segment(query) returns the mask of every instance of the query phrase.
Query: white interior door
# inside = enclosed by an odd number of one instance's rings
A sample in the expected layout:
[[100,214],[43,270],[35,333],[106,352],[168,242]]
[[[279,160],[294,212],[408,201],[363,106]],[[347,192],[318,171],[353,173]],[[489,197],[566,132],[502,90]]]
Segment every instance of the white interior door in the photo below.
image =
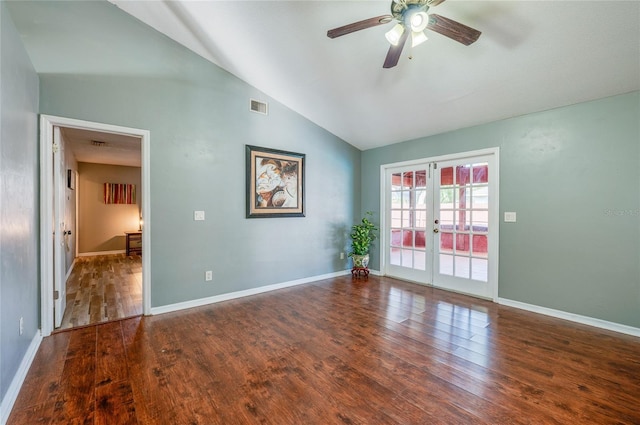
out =
[[495,290],[497,254],[497,216],[495,183],[494,156],[485,156],[437,162],[434,174],[434,218],[433,222],[434,250],[433,285],[439,287],[486,298],[495,298]]
[[383,241],[385,274],[403,279],[421,283],[429,283],[431,275],[430,234],[431,213],[429,208],[432,204],[432,186],[429,176],[428,163],[386,169],[385,177],[385,221]]
[[64,156],[63,145],[61,141],[60,128],[56,126],[53,133],[53,211],[53,232],[54,230],[53,244],[54,262],[53,260],[54,300],[54,320],[56,328],[60,326],[66,305],[65,259],[65,241],[64,237],[65,227],[64,216],[65,218],[64,200],[66,181],[66,171],[64,165]]

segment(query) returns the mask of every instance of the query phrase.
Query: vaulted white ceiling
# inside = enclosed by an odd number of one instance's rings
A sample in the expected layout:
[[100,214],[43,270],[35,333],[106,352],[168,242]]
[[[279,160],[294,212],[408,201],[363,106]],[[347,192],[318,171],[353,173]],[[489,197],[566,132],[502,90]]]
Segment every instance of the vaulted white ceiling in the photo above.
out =
[[480,30],[482,34],[475,44],[465,46],[434,32],[428,32],[429,41],[413,49],[407,44],[396,68],[383,69],[382,65],[389,46],[383,34],[394,24],[381,25],[334,39],[326,37],[327,30],[360,20],[389,13],[391,1],[143,1],[109,0],[120,8],[240,78],[336,135],[363,150],[529,113],[640,89],[640,1],[446,1],[429,10]]

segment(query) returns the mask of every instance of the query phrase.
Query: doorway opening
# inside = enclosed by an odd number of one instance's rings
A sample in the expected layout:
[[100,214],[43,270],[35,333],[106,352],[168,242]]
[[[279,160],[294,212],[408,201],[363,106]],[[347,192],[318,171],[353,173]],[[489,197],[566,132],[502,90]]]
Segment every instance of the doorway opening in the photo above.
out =
[[[42,330],[43,336],[49,335],[54,329],[88,325],[150,312],[150,252],[149,131],[66,118],[41,115],[41,249],[42,274],[41,278]],[[112,190],[117,191],[114,198]]]

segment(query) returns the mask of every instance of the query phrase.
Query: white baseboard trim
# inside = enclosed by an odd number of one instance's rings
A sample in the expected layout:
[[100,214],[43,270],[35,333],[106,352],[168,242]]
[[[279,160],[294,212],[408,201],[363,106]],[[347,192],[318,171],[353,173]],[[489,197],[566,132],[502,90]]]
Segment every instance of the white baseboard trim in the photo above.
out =
[[0,405],[0,424],[5,425],[8,419],[28,371],[34,359],[43,338],[39,328],[31,341],[31,342],[7,391]]
[[521,309],[549,316],[604,329],[630,335],[637,337],[640,337],[640,328],[636,328],[631,326],[620,324],[599,319],[567,312],[539,306],[502,298],[498,298],[498,303],[504,305]]
[[151,308],[151,315],[162,314],[187,309],[234,299],[254,295],[285,288],[336,277],[350,274],[350,269],[342,271],[285,282],[229,293],[193,300],[173,304]]
[[91,252],[78,253],[77,257],[94,256],[103,255],[122,254],[126,253],[126,250],[115,250],[111,251],[107,251]]

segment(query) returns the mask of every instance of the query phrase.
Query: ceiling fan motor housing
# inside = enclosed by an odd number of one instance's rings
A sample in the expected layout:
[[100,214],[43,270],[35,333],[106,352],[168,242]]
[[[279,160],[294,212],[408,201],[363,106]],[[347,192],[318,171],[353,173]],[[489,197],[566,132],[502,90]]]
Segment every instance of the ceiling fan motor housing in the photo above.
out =
[[[391,13],[395,19],[407,28],[412,28],[412,18],[417,14],[421,12],[426,13],[430,7],[427,5],[428,0],[393,0],[391,3]],[[427,23],[426,21],[422,23],[422,27],[419,31],[423,30]]]

